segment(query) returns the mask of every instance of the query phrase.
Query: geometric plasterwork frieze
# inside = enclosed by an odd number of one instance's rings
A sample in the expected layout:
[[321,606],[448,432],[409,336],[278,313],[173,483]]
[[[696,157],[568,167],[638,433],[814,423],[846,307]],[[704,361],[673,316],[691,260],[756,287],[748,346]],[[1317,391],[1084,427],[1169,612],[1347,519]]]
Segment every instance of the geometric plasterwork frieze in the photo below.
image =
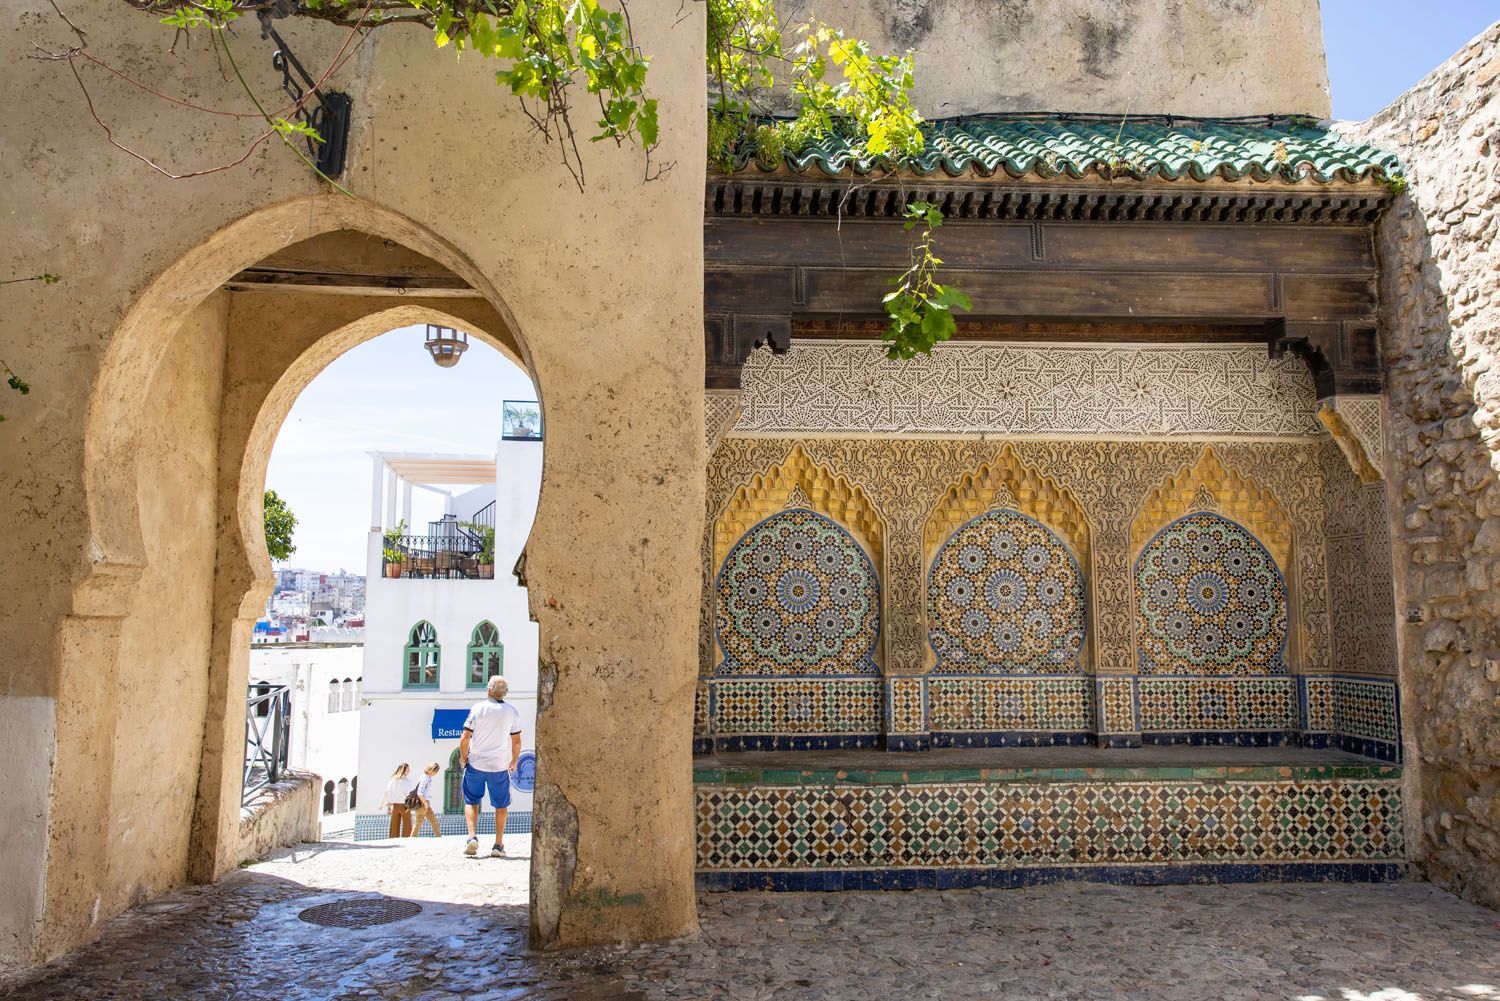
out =
[[1321,435],[1313,380],[1305,362],[1291,354],[1272,359],[1260,344],[1199,345],[951,342],[937,345],[931,354],[904,361],[887,360],[878,342],[798,339],[784,355],[756,351],[744,365],[736,432],[782,434],[1007,434],[1125,438],[1185,436],[1311,438]]
[[1383,480],[1384,429],[1383,400],[1379,395],[1337,395],[1320,401],[1317,417],[1336,443],[1360,481],[1367,484]]
[[705,425],[706,451],[710,456],[726,431],[733,426],[739,415],[740,405],[740,391],[733,389],[707,389],[705,393]]

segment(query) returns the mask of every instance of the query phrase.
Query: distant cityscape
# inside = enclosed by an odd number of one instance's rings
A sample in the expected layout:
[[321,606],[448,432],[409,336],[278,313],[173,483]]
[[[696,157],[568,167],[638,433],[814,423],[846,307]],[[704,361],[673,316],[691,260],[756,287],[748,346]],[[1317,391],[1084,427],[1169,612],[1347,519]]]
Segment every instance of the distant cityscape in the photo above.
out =
[[268,598],[264,617],[256,622],[252,639],[255,645],[294,643],[363,643],[366,590],[366,576],[340,570],[334,573],[297,568],[275,570],[276,582],[272,595]]

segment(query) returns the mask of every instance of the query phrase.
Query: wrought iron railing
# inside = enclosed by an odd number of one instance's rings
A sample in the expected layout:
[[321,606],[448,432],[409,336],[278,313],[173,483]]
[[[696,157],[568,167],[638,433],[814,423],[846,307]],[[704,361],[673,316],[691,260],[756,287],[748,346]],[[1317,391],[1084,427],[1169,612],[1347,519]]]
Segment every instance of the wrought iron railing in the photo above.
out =
[[409,578],[486,579],[493,576],[493,564],[481,564],[481,545],[477,540],[456,534],[387,536],[383,548],[383,573],[390,578]]
[[493,575],[495,503],[491,502],[468,519],[460,520],[456,515],[446,515],[440,520],[429,522],[429,532],[424,535],[384,536],[382,565],[385,576],[395,578],[491,579]]
[[246,736],[242,804],[247,803],[264,787],[281,779],[288,766],[288,753],[290,745],[291,693],[289,686],[275,686],[262,683],[249,686],[246,703]]

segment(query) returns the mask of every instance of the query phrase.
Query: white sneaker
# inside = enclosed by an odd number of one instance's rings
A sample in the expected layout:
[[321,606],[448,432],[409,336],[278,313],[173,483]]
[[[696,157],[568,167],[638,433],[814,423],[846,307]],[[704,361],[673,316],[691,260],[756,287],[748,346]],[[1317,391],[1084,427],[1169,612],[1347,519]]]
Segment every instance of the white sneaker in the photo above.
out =
[[467,842],[464,849],[464,855],[471,857],[476,857],[478,850],[478,841],[477,837],[470,837]]

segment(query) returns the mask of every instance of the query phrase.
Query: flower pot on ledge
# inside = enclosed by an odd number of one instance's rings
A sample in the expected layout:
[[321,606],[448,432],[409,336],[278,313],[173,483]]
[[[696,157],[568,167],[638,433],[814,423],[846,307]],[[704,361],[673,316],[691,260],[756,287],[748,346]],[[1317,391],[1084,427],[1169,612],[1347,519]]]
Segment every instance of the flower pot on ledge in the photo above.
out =
[[403,563],[387,563],[384,568],[384,576],[391,579],[400,578],[403,568]]

